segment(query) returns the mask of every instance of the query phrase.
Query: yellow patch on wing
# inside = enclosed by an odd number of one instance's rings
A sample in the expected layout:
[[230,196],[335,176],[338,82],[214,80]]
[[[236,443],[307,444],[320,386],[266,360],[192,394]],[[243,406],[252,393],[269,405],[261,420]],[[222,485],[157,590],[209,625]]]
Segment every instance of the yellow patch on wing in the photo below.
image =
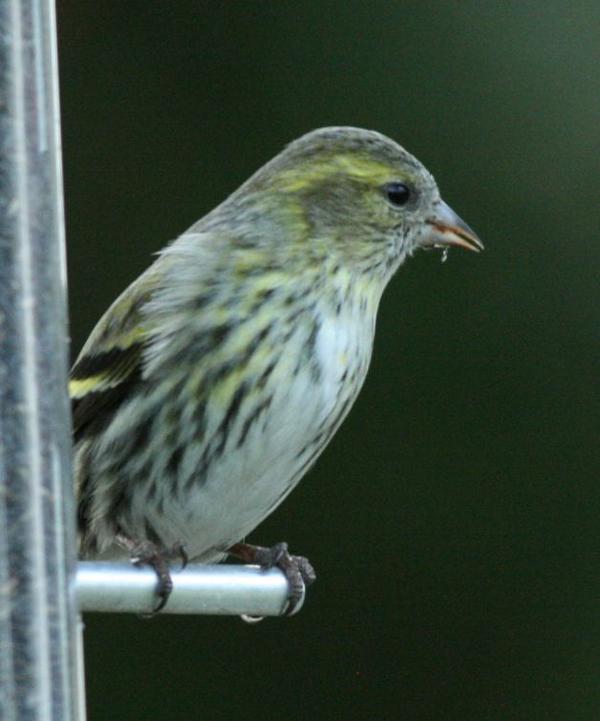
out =
[[91,392],[99,391],[106,387],[106,374],[99,374],[80,380],[70,380],[68,386],[69,394],[72,399],[80,398]]
[[71,399],[81,398],[89,393],[105,391],[110,388],[114,388],[124,380],[126,373],[121,373],[117,375],[106,372],[96,374],[83,379],[73,379],[69,381],[68,388]]

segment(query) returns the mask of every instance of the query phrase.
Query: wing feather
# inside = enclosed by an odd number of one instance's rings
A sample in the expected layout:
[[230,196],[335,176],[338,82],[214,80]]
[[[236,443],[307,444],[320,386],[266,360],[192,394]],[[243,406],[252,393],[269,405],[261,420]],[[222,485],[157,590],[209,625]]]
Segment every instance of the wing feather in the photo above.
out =
[[133,387],[141,381],[143,353],[146,337],[145,320],[141,309],[149,299],[157,280],[156,263],[126,290],[111,306],[100,320],[85,344],[70,373],[69,390],[71,396],[74,438],[76,442],[88,435],[94,435],[106,425],[117,409],[130,394]]

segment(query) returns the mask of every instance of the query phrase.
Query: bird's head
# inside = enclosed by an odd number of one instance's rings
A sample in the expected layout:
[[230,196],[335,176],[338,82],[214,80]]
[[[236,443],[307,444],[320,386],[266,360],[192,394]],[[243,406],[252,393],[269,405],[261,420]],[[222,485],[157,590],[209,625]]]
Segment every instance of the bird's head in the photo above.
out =
[[[290,244],[299,252],[317,258],[328,252],[359,270],[390,276],[405,257],[419,248],[456,247],[477,251],[483,247],[477,236],[442,200],[434,179],[422,164],[394,141],[377,132],[352,127],[331,127],[313,131],[294,141],[255,174],[232,198],[250,201],[246,207],[255,212],[261,207],[269,221],[286,225],[286,233],[268,233],[276,243]],[[253,227],[260,227],[255,214]]]

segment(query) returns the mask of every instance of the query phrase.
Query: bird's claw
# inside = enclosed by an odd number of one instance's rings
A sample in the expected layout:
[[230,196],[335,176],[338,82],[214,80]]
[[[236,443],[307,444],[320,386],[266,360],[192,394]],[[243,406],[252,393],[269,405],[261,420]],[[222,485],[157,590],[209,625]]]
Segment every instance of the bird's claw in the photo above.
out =
[[228,551],[245,561],[258,564],[264,569],[269,569],[275,567],[279,568],[284,574],[288,582],[289,588],[288,602],[283,615],[292,615],[297,611],[305,593],[305,587],[311,585],[316,579],[316,573],[311,563],[306,557],[289,554],[288,543],[282,542],[270,547],[255,546],[248,544],[236,544]]
[[155,591],[157,603],[151,612],[142,616],[146,618],[150,618],[162,610],[165,606],[173,589],[173,583],[171,575],[169,562],[175,559],[181,560],[181,571],[185,568],[188,562],[188,556],[183,543],[175,543],[171,548],[165,549],[148,540],[135,543],[128,543],[131,563],[136,566],[149,566],[155,571],[157,578],[157,585]]

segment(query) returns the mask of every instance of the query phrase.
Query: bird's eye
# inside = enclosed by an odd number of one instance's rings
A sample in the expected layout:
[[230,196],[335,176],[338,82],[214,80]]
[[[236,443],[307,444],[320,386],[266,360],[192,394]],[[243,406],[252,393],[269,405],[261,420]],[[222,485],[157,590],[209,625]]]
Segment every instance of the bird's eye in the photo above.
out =
[[405,205],[409,200],[411,196],[411,190],[406,184],[399,182],[389,182],[384,187],[384,191],[387,198],[392,205],[400,207]]

